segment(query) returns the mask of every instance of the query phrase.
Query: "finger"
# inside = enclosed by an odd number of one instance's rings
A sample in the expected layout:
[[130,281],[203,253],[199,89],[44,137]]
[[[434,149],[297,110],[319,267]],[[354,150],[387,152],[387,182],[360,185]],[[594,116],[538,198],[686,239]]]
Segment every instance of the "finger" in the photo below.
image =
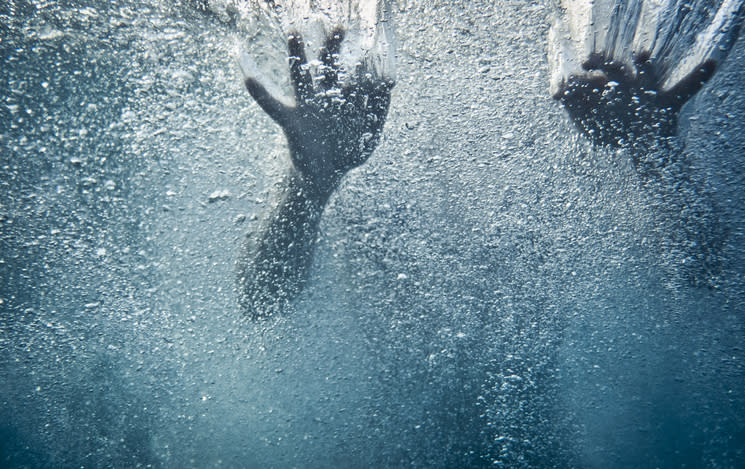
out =
[[382,114],[383,120],[386,116],[389,109],[390,104],[391,100],[391,93],[395,83],[392,79],[379,84],[376,89],[375,97],[375,101],[378,111]]
[[602,64],[601,69],[606,75],[610,81],[614,81],[618,83],[625,82],[628,78],[632,74],[628,73],[626,65],[622,63],[611,60],[606,62]]
[[603,63],[607,62],[605,55],[597,52],[592,52],[589,56],[586,61],[582,64],[582,68],[587,71],[589,71],[601,68]]
[[635,54],[633,58],[635,66],[637,70],[637,78],[642,89],[649,91],[656,90],[659,85],[655,68],[648,51],[645,51]]
[[587,71],[591,72],[596,70],[604,73],[608,80],[606,81],[615,81],[620,82],[625,81],[626,76],[625,67],[622,63],[616,61],[602,53],[595,52],[591,54],[586,61],[582,64],[582,68]]
[[270,93],[266,89],[259,81],[253,78],[246,78],[245,83],[246,87],[253,98],[262,109],[275,121],[284,128],[290,120],[289,116],[291,109],[283,104]]
[[[329,36],[328,36],[324,45],[324,48],[329,55],[337,55],[341,48],[342,41],[344,40],[345,34],[344,30],[340,27],[336,27]],[[330,65],[333,63],[324,61],[326,64]]]
[[244,78],[245,85],[251,95],[257,103],[270,117],[281,125],[285,125],[289,116],[289,108],[278,99],[274,97],[270,91],[261,83],[263,76],[255,63],[246,53],[242,53],[239,58],[239,65]]
[[376,88],[372,96],[372,98],[368,103],[371,109],[372,113],[368,113],[369,124],[372,132],[374,134],[381,132],[390,106],[391,98],[390,88],[385,84],[379,84]]
[[320,85],[325,89],[329,89],[338,83],[338,76],[339,66],[337,61],[342,42],[344,38],[344,31],[337,26],[327,38],[321,54],[321,60],[323,64],[323,78]]
[[312,95],[312,79],[307,64],[307,60],[304,49],[305,47],[301,35],[297,32],[293,32],[289,34],[288,43],[288,48],[290,64],[290,73],[292,85],[298,102],[305,101]]
[[713,75],[716,69],[716,62],[710,58],[685,77],[676,85],[664,94],[671,101],[671,105],[676,109],[680,109],[690,98],[694,96]]
[[587,74],[583,75],[571,75],[562,85],[559,91],[554,97],[565,103],[580,100],[587,101],[593,99],[598,99],[601,95],[601,91],[604,90],[609,81],[607,77],[604,73],[594,70]]
[[375,85],[367,101],[368,109],[366,113],[365,127],[369,138],[364,141],[364,149],[366,154],[371,153],[379,143],[391,100],[391,90],[394,82],[385,82]]

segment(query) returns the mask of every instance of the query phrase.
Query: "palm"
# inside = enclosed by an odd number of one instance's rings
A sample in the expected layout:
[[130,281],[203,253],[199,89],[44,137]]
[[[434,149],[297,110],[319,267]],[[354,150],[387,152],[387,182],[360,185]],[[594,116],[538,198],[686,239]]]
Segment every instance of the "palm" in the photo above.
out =
[[347,171],[365,162],[378,144],[389,106],[393,82],[375,76],[362,66],[358,67],[352,83],[343,83],[340,79],[339,51],[344,36],[342,30],[335,30],[326,40],[320,56],[320,77],[314,82],[300,35],[296,33],[291,34],[288,41],[291,83],[294,91],[295,106],[285,105],[269,94],[259,81],[247,75],[246,85],[252,95],[262,107],[283,129],[288,141],[293,163],[300,173],[316,184],[332,188]]

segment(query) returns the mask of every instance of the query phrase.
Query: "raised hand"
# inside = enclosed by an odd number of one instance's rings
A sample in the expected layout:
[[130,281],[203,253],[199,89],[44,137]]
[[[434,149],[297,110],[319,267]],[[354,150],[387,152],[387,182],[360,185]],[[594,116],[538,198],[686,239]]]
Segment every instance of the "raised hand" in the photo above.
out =
[[241,56],[241,66],[248,91],[265,112],[281,126],[287,138],[294,166],[308,182],[319,190],[331,192],[347,171],[365,162],[378,144],[389,106],[393,81],[376,76],[363,64],[359,64],[354,72],[343,78],[339,60],[339,53],[344,36],[343,30],[335,29],[327,38],[320,54],[319,76],[313,78],[305,52],[305,46],[299,33],[290,33],[288,41],[291,83],[294,91],[294,105],[279,97],[261,82],[255,71],[255,67],[247,56]]
[[290,34],[288,42],[291,81],[294,92],[294,103],[282,97],[261,75],[253,61],[245,54],[240,57],[240,65],[248,91],[265,112],[281,126],[288,141],[292,162],[275,208],[247,238],[238,265],[238,288],[239,300],[245,312],[252,317],[266,316],[283,309],[286,303],[302,290],[310,270],[321,214],[329,197],[347,171],[365,162],[378,144],[390,103],[393,82],[377,76],[363,64],[358,65],[352,74],[345,76],[339,61],[339,53],[344,36],[342,29],[336,29],[326,39],[320,55],[318,77],[311,76],[312,66],[307,62],[303,41],[298,33]]
[[664,202],[660,206],[678,228],[666,242],[665,255],[684,252],[685,262],[670,262],[669,265],[680,265],[682,274],[694,285],[715,285],[720,266],[718,253],[723,239],[711,208],[700,189],[690,177],[683,155],[676,148],[676,144],[666,138],[676,134],[678,115],[684,104],[699,91],[712,76],[716,68],[713,59],[703,62],[671,89],[663,90],[654,64],[647,53],[634,57],[633,68],[613,61],[601,55],[592,56],[583,66],[587,73],[571,76],[554,97],[562,102],[578,128],[587,134],[595,143],[629,147],[637,171],[645,181],[655,181],[647,185]]
[[599,144],[643,146],[650,143],[651,139],[676,135],[678,115],[684,104],[701,89],[704,83],[709,80],[715,71],[716,65],[712,59],[701,64],[671,89],[663,90],[653,62],[646,52],[636,56],[632,67],[615,61],[597,53],[582,65],[586,73],[571,76],[553,97],[562,102],[578,128],[586,133],[594,142]]

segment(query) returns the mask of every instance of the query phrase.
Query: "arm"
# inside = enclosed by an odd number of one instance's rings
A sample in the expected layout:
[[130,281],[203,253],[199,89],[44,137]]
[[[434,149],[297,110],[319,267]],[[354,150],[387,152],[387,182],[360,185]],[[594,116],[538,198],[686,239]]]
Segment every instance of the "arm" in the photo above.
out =
[[277,205],[261,223],[257,231],[248,235],[245,241],[238,265],[239,297],[242,308],[252,316],[269,315],[301,291],[311,265],[314,247],[322,212],[328,196],[320,194],[313,190],[296,169],[289,168]]
[[363,65],[359,66],[354,76],[344,82],[340,81],[338,57],[344,33],[337,29],[329,35],[321,52],[319,71],[321,75],[314,84],[305,54],[303,41],[298,33],[291,33],[288,42],[291,81],[294,92],[294,104],[290,104],[264,83],[253,62],[245,55],[241,56],[240,63],[248,91],[263,110],[279,124],[287,138],[291,160],[277,206],[260,225],[258,231],[248,235],[238,266],[238,284],[240,303],[250,316],[269,315],[302,290],[311,265],[321,216],[328,199],[348,171],[366,161],[378,144],[389,106],[392,82],[375,76]]

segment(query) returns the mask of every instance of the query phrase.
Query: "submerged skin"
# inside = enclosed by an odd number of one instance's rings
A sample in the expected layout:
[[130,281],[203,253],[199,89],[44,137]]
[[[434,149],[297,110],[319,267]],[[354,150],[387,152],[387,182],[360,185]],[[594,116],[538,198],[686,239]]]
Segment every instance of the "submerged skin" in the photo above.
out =
[[716,288],[721,267],[719,257],[724,238],[709,201],[703,196],[702,189],[688,171],[686,156],[678,139],[674,138],[678,130],[678,117],[682,108],[704,85],[713,76],[717,63],[711,59],[703,62],[671,89],[664,91],[654,63],[647,52],[634,57],[633,69],[602,55],[594,55],[583,66],[586,72],[569,78],[554,98],[561,101],[577,127],[596,144],[629,148],[637,172],[647,187],[656,192],[661,203],[660,208],[668,214],[672,229],[664,252],[681,252],[680,270],[690,284]]
[[299,33],[290,33],[288,43],[290,80],[294,91],[294,105],[271,92],[252,67],[243,65],[247,59],[242,57],[242,68],[247,89],[256,102],[283,130],[289,146],[291,163],[276,207],[261,224],[258,230],[248,235],[238,265],[238,289],[240,304],[247,315],[254,317],[265,316],[282,309],[284,304],[302,291],[311,265],[322,212],[329,198],[347,172],[365,162],[378,145],[389,107],[393,82],[375,76],[362,65],[358,66],[352,84],[340,80],[339,53],[344,36],[343,30],[335,29],[327,38],[319,56],[321,76],[314,83],[305,53],[305,46]]
[[586,73],[571,76],[554,97],[562,103],[577,127],[596,144],[618,146],[631,146],[634,150],[634,162],[639,167],[641,154],[662,139],[673,136],[677,133],[678,115],[684,104],[693,97],[714,74],[717,65],[712,59],[703,62],[671,89],[663,90],[653,59],[645,52],[634,57],[633,69],[608,57],[596,54],[583,64]]

